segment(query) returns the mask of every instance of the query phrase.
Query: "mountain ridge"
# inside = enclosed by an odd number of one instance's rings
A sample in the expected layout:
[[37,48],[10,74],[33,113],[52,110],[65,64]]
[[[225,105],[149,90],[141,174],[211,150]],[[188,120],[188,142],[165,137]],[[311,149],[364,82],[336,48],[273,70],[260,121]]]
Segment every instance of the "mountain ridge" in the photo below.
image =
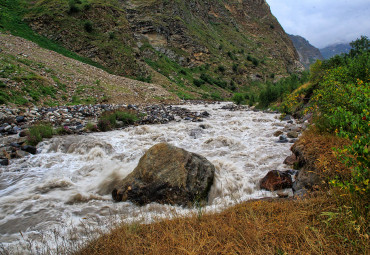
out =
[[298,53],[300,60],[300,62],[304,65],[305,69],[309,69],[309,66],[317,60],[323,60],[324,58],[321,53],[319,49],[310,44],[308,40],[301,36],[297,35],[289,35],[289,36],[293,43]]

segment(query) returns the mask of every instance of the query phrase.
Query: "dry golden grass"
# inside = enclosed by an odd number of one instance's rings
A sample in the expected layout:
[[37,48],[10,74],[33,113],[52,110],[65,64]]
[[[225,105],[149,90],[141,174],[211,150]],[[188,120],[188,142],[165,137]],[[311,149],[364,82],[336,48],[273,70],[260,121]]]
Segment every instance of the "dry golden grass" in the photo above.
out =
[[329,197],[322,192],[308,199],[298,200],[260,200],[247,202],[231,208],[221,213],[201,216],[195,215],[185,218],[179,218],[172,220],[166,220],[148,225],[130,224],[125,224],[91,243],[77,254],[365,254],[369,253],[368,239],[365,235],[361,236],[349,222],[348,214],[345,218],[338,211],[338,205]]
[[[173,220],[166,220],[147,225],[133,224],[125,224],[109,233],[90,243],[76,254],[212,254],[338,254],[370,254],[368,215],[354,215],[348,195],[334,189],[330,189],[313,193],[304,199],[272,199],[251,201],[232,207],[221,213],[204,215],[194,215],[184,218],[177,218]],[[300,144],[305,146],[304,152],[306,158],[312,160],[315,169],[322,174],[326,173],[330,176],[339,171],[349,172],[338,161],[330,148],[347,142],[333,136],[307,132],[300,140]]]
[[339,161],[333,148],[343,148],[343,146],[349,145],[350,141],[347,139],[341,138],[333,134],[319,134],[315,128],[311,128],[311,129],[303,133],[299,140],[293,145],[296,149],[300,151],[301,156],[306,162],[306,167],[313,171],[320,176],[321,176],[324,181],[330,180],[336,176],[338,176],[344,179],[349,179],[351,174],[350,170],[341,162]]

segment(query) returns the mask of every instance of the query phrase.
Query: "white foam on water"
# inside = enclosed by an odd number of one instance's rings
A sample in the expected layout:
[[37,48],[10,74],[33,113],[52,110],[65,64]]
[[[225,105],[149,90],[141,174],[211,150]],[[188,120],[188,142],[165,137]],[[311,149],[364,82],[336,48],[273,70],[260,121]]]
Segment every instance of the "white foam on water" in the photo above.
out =
[[162,205],[155,203],[140,207],[128,202],[114,203],[111,198],[112,187],[130,173],[136,166],[141,156],[152,146],[162,141],[202,155],[216,166],[215,180],[209,195],[209,204],[201,209],[206,212],[222,210],[229,206],[249,199],[273,196],[270,192],[260,190],[258,184],[261,178],[270,170],[276,169],[283,170],[289,169],[283,162],[284,158],[290,154],[290,144],[275,143],[279,139],[271,135],[285,124],[279,121],[276,114],[248,111],[230,111],[220,109],[223,103],[214,105],[185,105],[192,111],[207,111],[212,115],[201,123],[182,120],[162,125],[149,125],[127,128],[123,130],[77,136],[66,136],[53,138],[39,145],[40,153],[23,159],[13,160],[9,166],[1,167],[0,184],[0,242],[6,246],[18,245],[17,249],[25,253],[35,253],[25,246],[25,250],[19,246],[19,240],[30,239],[39,244],[39,249],[45,242],[51,247],[59,246],[53,240],[56,231],[62,236],[76,236],[80,239],[91,237],[88,230],[98,228],[107,230],[115,220],[150,222],[162,218],[175,217],[197,212],[199,208],[188,209],[176,206]]

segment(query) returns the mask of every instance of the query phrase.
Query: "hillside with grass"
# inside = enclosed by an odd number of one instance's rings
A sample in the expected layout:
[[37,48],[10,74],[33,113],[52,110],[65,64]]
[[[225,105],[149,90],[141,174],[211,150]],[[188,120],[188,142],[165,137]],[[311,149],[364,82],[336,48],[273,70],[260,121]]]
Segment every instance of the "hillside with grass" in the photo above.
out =
[[143,81],[155,83],[185,99],[217,99],[230,98],[233,93],[247,91],[254,82],[269,81],[285,76],[299,68],[298,56],[291,41],[270,11],[269,7],[265,1],[218,1],[210,2],[201,0],[188,2],[178,1],[127,1],[108,0],[104,1],[90,0],[62,0],[54,1],[4,0],[0,4],[2,10],[0,28],[4,32],[9,32],[35,42],[41,46],[104,69],[109,72]]
[[49,50],[40,47],[34,43],[22,38],[10,35],[0,33],[0,103],[3,104],[21,106],[48,106],[86,104],[112,103],[129,104],[163,102],[178,102],[178,97],[174,94],[170,93],[160,86],[129,79],[111,74],[101,69]]

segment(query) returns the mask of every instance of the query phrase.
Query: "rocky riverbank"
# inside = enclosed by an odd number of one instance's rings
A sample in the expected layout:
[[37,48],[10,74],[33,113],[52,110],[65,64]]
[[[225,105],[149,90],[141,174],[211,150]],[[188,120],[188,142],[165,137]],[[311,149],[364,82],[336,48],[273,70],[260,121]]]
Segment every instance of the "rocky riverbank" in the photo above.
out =
[[[0,149],[1,153],[0,160],[0,164],[5,165],[9,164],[9,159],[24,157],[30,153],[35,154],[38,150],[34,147],[26,145],[27,129],[38,123],[50,123],[55,128],[62,127],[66,130],[68,134],[82,134],[90,131],[86,127],[87,123],[96,124],[99,118],[103,113],[118,110],[130,110],[135,113],[139,118],[134,125],[155,124],[164,124],[173,121],[180,121],[182,120],[196,122],[202,122],[204,118],[208,117],[209,113],[205,111],[201,112],[193,112],[185,108],[186,105],[175,106],[169,105],[137,105],[99,104],[97,105],[86,105],[64,106],[46,108],[42,107],[22,108],[12,108],[5,106],[0,106]],[[191,102],[197,104],[206,102]]]

